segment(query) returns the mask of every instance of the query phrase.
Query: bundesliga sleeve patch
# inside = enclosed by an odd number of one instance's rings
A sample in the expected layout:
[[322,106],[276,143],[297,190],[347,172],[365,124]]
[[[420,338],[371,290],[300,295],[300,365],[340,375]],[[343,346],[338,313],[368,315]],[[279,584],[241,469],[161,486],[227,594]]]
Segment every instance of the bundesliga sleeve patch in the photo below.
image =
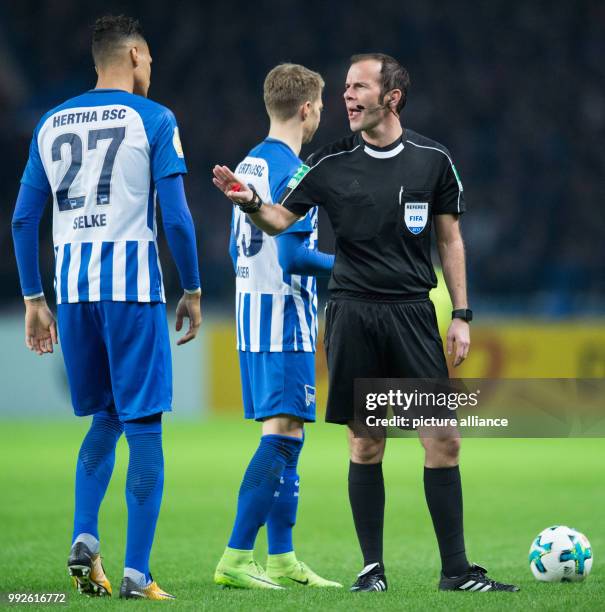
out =
[[179,158],[184,158],[184,154],[180,138],[178,126],[175,126],[174,129],[172,142],[175,150]]
[[295,174],[292,177],[287,185],[287,189],[294,189],[301,181],[304,177],[309,171],[310,167],[304,164],[302,164],[297,170]]

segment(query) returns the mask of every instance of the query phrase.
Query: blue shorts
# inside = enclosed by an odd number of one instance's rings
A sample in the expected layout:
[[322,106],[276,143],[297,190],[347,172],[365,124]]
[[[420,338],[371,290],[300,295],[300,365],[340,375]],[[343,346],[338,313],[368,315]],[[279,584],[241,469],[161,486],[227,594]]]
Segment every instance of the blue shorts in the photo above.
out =
[[278,415],[288,415],[297,417],[308,422],[314,422],[316,418],[315,365],[315,354],[308,352],[259,352],[239,351],[240,367],[245,418],[259,421]]
[[74,412],[79,416],[87,416],[114,406],[121,421],[128,421],[171,410],[172,394],[172,366],[165,303],[146,303],[101,301],[66,304],[58,304],[58,321],[60,341],[68,378]]

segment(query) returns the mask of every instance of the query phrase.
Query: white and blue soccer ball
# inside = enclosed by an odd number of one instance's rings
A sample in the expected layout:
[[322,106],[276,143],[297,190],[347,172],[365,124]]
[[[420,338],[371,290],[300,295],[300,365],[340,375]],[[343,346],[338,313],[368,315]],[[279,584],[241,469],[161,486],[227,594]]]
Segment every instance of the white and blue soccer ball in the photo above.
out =
[[543,530],[532,543],[529,553],[529,562],[532,573],[537,580],[547,582],[575,582],[584,580],[589,574],[592,568],[593,558],[591,546],[585,535],[574,529],[566,526],[554,526]]

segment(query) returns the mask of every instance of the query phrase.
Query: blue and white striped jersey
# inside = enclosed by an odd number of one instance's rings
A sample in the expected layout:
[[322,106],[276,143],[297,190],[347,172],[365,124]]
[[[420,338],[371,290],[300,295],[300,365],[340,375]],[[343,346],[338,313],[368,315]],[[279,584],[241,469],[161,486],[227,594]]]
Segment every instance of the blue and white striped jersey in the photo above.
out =
[[160,178],[187,172],[175,118],[170,110],[148,99],[121,90],[95,89],[69,100],[44,115],[35,130],[22,183],[53,195],[53,236],[56,259],[55,280],[57,303],[109,300],[117,301],[164,302],[165,298],[156,240],[155,184]]
[[[303,351],[314,352],[316,347],[317,327],[317,294],[315,277],[311,276],[285,274],[279,263],[276,239],[259,230],[238,207],[234,207],[231,229],[237,246],[237,253],[234,263],[236,271],[236,308],[237,348],[242,351],[261,352]],[[241,181],[254,187],[265,203],[276,203],[302,162],[286,144],[273,138],[267,138],[253,149],[237,167],[235,174]],[[317,250],[317,229],[318,211],[315,207],[302,219],[290,227],[286,232],[302,232],[307,235],[305,246],[313,250]]]

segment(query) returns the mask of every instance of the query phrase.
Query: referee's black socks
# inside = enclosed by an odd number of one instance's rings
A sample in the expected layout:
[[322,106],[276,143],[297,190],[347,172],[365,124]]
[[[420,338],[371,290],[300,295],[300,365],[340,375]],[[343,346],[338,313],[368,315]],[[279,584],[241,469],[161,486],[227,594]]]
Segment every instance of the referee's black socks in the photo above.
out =
[[439,468],[424,468],[424,486],[427,503],[432,519],[440,551],[443,572],[446,576],[451,577],[462,575],[468,570],[469,565],[465,552],[463,525],[463,507],[461,481],[459,466]]
[[385,496],[384,480],[382,470],[382,463],[372,464],[361,464],[350,462],[348,481],[349,496],[353,517],[358,538],[366,566],[377,562],[383,565],[383,535]]

